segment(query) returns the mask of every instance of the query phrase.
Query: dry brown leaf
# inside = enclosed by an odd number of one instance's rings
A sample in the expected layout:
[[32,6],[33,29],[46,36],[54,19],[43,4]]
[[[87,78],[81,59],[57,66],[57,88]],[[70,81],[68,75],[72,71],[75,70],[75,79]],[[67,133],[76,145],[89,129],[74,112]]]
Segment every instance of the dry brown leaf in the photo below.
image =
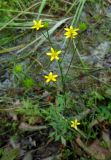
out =
[[82,141],[79,136],[76,140],[77,144],[88,154],[98,160],[105,160],[109,158],[111,158],[111,154],[108,150],[103,148],[99,145],[99,141],[97,140],[96,140],[90,145],[88,146],[84,144],[86,143],[82,142]]
[[108,1],[111,5],[111,0],[109,0]]
[[22,122],[19,127],[20,130],[25,131],[35,131],[44,129],[48,128],[44,125],[42,126],[32,126],[26,123],[24,123]]
[[107,129],[106,131],[102,131],[102,138],[106,144],[110,152],[111,152],[111,140],[109,136],[109,131]]
[[23,159],[24,160],[32,160],[33,158],[32,159],[32,155],[29,151],[28,154],[27,152]]

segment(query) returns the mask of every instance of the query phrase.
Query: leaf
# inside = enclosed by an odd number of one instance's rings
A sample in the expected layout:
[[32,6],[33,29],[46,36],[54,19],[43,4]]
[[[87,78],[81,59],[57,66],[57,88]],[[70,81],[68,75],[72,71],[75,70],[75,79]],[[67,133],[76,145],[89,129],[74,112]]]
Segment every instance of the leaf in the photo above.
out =
[[110,99],[111,95],[111,88],[108,88],[105,93],[105,95],[109,97]]
[[25,131],[35,131],[44,129],[48,128],[44,125],[45,126],[31,126],[26,123],[21,123],[19,127],[20,130]]
[[106,143],[109,150],[111,153],[111,140],[109,136],[109,132],[107,131],[102,131],[102,137],[105,142]]
[[79,28],[81,31],[85,31],[88,27],[87,24],[82,22],[82,23],[79,24]]
[[64,137],[62,135],[61,137],[61,141],[64,146],[66,146],[66,141]]
[[102,95],[95,91],[91,94],[94,94],[95,98],[99,100],[104,100],[105,99]]
[[38,13],[38,15],[37,19],[39,19],[42,12],[46,4],[46,0],[42,0]]
[[111,5],[111,0],[109,0],[108,1]]
[[111,158],[111,154],[108,150],[103,148],[104,147],[101,147],[98,140],[93,141],[93,143],[92,144],[88,146],[83,142],[82,141],[79,136],[76,140],[77,144],[88,154],[93,157],[97,160],[105,160],[109,158]]
[[24,160],[32,160],[33,159],[31,153],[29,152],[27,153],[26,154],[23,159]]
[[19,149],[15,148],[17,149],[11,149],[11,150],[6,148],[3,153],[3,155],[1,159],[2,160],[15,160],[19,154]]

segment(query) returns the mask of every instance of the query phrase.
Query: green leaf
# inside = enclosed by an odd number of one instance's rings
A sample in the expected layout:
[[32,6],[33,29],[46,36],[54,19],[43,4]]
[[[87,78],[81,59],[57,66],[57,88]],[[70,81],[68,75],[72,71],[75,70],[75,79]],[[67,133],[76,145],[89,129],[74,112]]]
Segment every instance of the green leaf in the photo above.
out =
[[79,28],[81,31],[85,31],[88,27],[86,23],[82,22],[79,24]]
[[14,149],[8,150],[10,149],[5,149],[3,153],[3,155],[1,159],[2,160],[15,160],[19,154],[19,149]]
[[34,86],[34,82],[33,79],[29,78],[27,78],[23,81],[24,87],[28,88],[32,88]]
[[61,137],[61,141],[64,146],[66,146],[66,141],[64,137],[62,135]]

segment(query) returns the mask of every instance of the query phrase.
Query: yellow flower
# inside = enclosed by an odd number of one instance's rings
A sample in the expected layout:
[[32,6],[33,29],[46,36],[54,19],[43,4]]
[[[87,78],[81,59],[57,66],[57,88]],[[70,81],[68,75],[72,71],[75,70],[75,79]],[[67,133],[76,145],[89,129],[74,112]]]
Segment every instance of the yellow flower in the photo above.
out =
[[46,53],[49,57],[50,55],[50,60],[53,61],[54,59],[59,60],[59,59],[58,55],[62,52],[59,50],[60,51],[56,51],[52,48],[51,47],[51,52],[47,53]]
[[71,123],[71,127],[77,130],[77,126],[80,125],[80,121],[79,123],[77,119],[73,120],[75,121],[71,121],[72,125]]
[[65,38],[74,38],[78,35],[77,30],[78,32],[79,28],[73,28],[73,26],[68,27],[70,28],[64,28],[64,30],[66,30],[65,34],[63,34],[67,37]]
[[37,20],[33,20],[34,25],[31,27],[34,29],[39,30],[39,29],[44,27],[43,23],[42,25],[42,20],[36,21]]
[[51,71],[49,74],[50,75],[44,76],[46,79],[46,83],[49,83],[51,81],[55,81],[53,82],[58,81],[55,79],[59,76],[58,75],[54,75]]

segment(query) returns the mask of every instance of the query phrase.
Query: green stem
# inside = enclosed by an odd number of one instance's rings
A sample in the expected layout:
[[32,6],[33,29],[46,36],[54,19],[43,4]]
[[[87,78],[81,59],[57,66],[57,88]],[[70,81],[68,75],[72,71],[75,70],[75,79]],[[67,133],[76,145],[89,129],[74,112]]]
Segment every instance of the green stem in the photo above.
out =
[[69,65],[66,73],[65,76],[66,77],[69,71],[74,58],[75,52],[76,50],[74,46],[73,46],[72,50],[73,48],[73,54]]
[[62,66],[60,61],[58,61],[59,68],[61,76],[62,89],[64,94],[64,100],[66,106],[66,93],[65,82],[63,72]]
[[50,39],[50,36],[48,30],[46,30],[48,38],[47,36],[47,38],[50,43],[51,46],[53,47],[52,43]]
[[[62,88],[64,95],[64,102],[66,106],[66,96],[65,83],[63,72],[62,65],[61,66],[62,61],[61,59],[61,63],[59,60],[58,63],[58,64],[61,76],[61,80]],[[42,31],[42,33],[49,42],[52,48],[53,48],[52,41],[51,43],[50,37],[47,29],[47,37]]]
[[66,54],[68,47],[69,49],[70,39],[67,43],[67,45],[65,49],[65,51],[61,60],[61,64],[62,62],[63,61]]
[[73,39],[73,45],[78,56],[82,66],[83,66],[84,69],[85,65],[81,58],[81,56],[78,50],[74,41]]
[[47,29],[46,31],[47,35],[44,34],[44,32],[41,32],[43,35],[48,41],[51,47],[53,48],[53,45],[50,39],[50,37]]

